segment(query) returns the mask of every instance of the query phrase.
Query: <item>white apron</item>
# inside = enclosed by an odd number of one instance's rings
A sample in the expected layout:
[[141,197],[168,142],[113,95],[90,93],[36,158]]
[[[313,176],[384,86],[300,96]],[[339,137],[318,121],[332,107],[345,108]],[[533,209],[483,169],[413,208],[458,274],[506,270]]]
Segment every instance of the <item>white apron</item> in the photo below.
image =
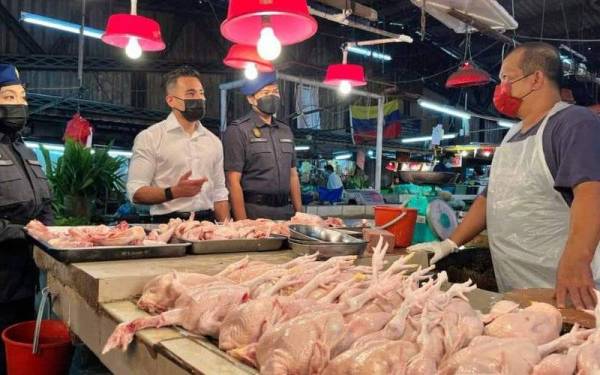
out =
[[[543,150],[543,134],[549,118],[570,105],[559,101],[545,117],[536,135],[519,142],[507,142],[522,128],[522,122],[512,127],[504,139],[501,146],[497,148],[492,164],[487,197],[487,227],[495,275],[500,292],[506,292],[516,288],[554,288],[558,264],[568,238],[570,218],[570,209],[561,194],[554,189],[554,180],[546,162]],[[594,280],[600,287],[600,252],[596,251],[592,264]]]

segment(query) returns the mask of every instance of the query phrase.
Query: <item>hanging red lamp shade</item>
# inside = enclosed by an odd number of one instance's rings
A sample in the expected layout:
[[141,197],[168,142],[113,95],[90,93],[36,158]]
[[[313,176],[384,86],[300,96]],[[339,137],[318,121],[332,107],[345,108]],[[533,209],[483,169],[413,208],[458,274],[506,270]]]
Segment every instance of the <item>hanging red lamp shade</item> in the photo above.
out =
[[259,57],[255,47],[246,45],[234,44],[229,50],[227,55],[223,61],[224,64],[235,69],[245,69],[248,63],[254,63],[259,72],[270,72],[274,71],[274,67],[272,63]]
[[257,45],[262,29],[267,26],[271,27],[282,45],[288,45],[298,43],[311,37],[317,32],[317,21],[309,14],[306,0],[230,0],[227,19],[221,25],[221,34],[227,39],[235,43],[250,45]]
[[353,64],[333,64],[328,66],[324,83],[330,85],[339,85],[343,82],[348,82],[352,87],[363,86],[367,84],[365,77],[364,69],[361,65]]
[[102,41],[110,45],[121,48],[125,48],[128,44],[131,38],[136,38],[142,50],[147,51],[159,51],[165,49],[165,44],[161,36],[160,25],[155,20],[142,16],[130,14],[112,14],[109,18],[105,32],[102,37]]
[[489,83],[491,79],[490,74],[479,68],[471,61],[465,61],[458,69],[457,71],[450,75],[445,85],[446,88],[460,88],[485,85]]

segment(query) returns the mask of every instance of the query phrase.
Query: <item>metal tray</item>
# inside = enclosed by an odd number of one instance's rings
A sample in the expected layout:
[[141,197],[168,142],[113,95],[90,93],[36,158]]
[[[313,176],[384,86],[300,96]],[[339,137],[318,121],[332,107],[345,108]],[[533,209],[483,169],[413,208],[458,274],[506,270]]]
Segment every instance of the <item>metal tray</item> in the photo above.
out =
[[295,254],[300,256],[305,255],[309,255],[319,251],[319,259],[327,259],[333,257],[339,256],[356,255],[361,257],[368,243],[364,241],[353,243],[328,243],[324,244],[320,243],[307,243],[294,240],[290,240],[289,243],[292,250]]
[[32,242],[42,250],[59,261],[66,264],[73,263],[118,260],[126,260],[148,258],[177,257],[185,256],[187,248],[191,244],[188,242],[174,243],[158,245],[147,245],[125,246],[116,247],[110,246],[103,246],[80,248],[56,248],[47,243],[32,236],[28,235]]
[[220,240],[210,240],[196,241],[177,239],[179,241],[190,243],[192,244],[188,249],[188,253],[197,255],[204,254],[224,253],[243,252],[272,251],[281,249],[288,238],[284,236],[274,236],[274,237],[255,239],[242,239]]

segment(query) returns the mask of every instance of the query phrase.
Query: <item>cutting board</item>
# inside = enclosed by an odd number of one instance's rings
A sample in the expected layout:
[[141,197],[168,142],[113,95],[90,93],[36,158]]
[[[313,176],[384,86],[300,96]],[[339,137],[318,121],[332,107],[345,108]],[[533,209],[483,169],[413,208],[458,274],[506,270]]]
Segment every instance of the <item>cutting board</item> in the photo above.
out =
[[[549,304],[556,307],[556,301],[554,298],[554,289],[549,289],[517,289],[504,294],[504,299],[513,301],[519,303],[523,308],[529,306],[533,302],[541,302]],[[563,322],[571,325],[577,323],[586,328],[595,328],[595,320],[594,316],[569,306],[569,308],[559,309],[563,318]]]

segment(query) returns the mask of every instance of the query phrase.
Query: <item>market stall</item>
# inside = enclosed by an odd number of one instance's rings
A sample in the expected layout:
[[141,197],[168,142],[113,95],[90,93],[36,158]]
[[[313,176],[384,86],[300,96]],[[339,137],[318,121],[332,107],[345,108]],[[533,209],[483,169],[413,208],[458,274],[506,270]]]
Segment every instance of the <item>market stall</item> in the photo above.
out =
[[[276,264],[286,262],[296,257],[290,250],[254,253],[191,255],[182,258],[148,259],[66,264],[61,263],[36,247],[35,252],[36,264],[47,273],[48,283],[53,295],[54,312],[69,326],[73,333],[93,351],[112,372],[119,373],[156,374],[161,373],[177,374],[181,373],[226,374],[256,374],[256,370],[242,364],[218,349],[214,342],[198,336],[190,337],[178,328],[163,328],[140,331],[127,352],[113,351],[105,355],[101,355],[102,348],[117,324],[148,315],[135,305],[136,298],[142,291],[143,286],[155,276],[174,271],[196,272],[214,275],[226,266],[248,255],[254,260],[270,262]],[[470,303],[484,312],[501,296],[481,290],[477,290],[469,294]],[[366,265],[370,262],[370,258],[358,259],[358,264]],[[390,263],[399,258],[395,255],[384,258]],[[416,262],[424,262],[425,259],[412,259]]]

